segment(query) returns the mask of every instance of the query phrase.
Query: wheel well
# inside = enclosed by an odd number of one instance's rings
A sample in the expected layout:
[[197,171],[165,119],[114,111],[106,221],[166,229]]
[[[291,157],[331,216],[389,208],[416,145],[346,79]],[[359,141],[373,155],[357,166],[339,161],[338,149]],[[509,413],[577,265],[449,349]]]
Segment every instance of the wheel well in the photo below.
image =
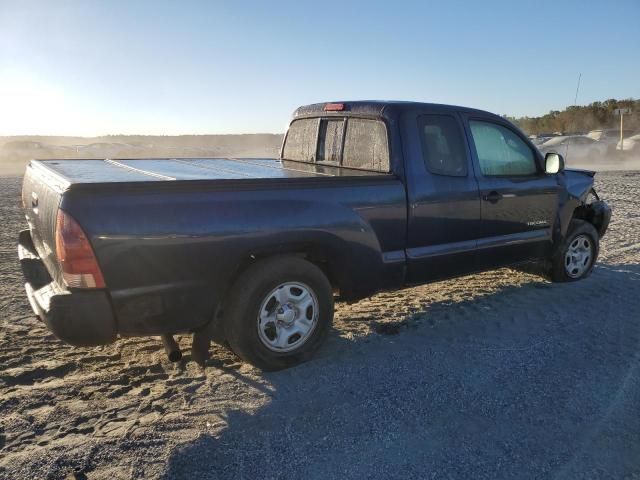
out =
[[607,227],[603,225],[603,218],[598,214],[591,204],[584,204],[577,207],[573,212],[572,219],[577,219],[585,221],[593,225],[598,232],[601,237],[603,233],[603,227]]
[[226,301],[230,289],[247,268],[259,262],[276,257],[289,257],[293,256],[305,259],[316,266],[321,269],[329,281],[335,293],[341,296],[346,292],[345,285],[338,278],[338,269],[332,264],[327,255],[322,255],[320,251],[312,249],[306,250],[298,250],[287,252],[256,253],[247,255],[241,260],[228,281],[222,296],[222,302],[218,304],[212,318],[213,325],[212,332],[213,340],[221,344],[225,342],[227,336],[225,322],[223,321],[226,305]]
[[275,257],[284,257],[293,256],[305,259],[320,269],[326,276],[335,292],[341,295],[349,290],[347,280],[337,267],[337,263],[335,258],[321,250],[310,248],[287,252],[265,253],[256,253],[245,256],[241,261],[228,282],[228,286],[231,286],[246,269],[258,262]]

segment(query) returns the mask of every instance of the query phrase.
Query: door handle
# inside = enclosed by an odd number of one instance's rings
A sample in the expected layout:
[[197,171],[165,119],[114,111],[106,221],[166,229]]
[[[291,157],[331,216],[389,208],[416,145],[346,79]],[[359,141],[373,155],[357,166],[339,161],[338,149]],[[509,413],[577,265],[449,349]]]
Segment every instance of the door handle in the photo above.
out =
[[489,194],[483,195],[482,199],[491,203],[496,203],[503,198],[503,195],[495,191],[491,191]]

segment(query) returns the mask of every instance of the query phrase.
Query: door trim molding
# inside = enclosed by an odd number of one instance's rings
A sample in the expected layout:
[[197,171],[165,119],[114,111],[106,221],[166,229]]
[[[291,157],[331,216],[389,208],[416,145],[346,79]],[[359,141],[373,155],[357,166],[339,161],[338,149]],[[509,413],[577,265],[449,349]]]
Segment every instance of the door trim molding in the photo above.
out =
[[409,260],[418,260],[431,257],[464,253],[475,250],[480,250],[489,248],[500,247],[551,240],[552,237],[550,228],[546,228],[510,234],[483,238],[479,239],[420,247],[408,248],[406,251],[406,255]]
[[537,242],[547,240],[551,240],[552,237],[551,228],[543,228],[545,229],[540,229],[504,235],[483,238],[477,240],[477,248],[482,249],[498,247],[504,247],[514,245]]
[[422,259],[436,256],[456,254],[475,250],[477,247],[477,240],[466,240],[464,241],[442,244],[420,247],[411,248],[407,249],[407,257],[411,260]]
[[383,252],[383,261],[385,264],[394,263],[405,262],[406,258],[405,250],[395,250],[391,251]]

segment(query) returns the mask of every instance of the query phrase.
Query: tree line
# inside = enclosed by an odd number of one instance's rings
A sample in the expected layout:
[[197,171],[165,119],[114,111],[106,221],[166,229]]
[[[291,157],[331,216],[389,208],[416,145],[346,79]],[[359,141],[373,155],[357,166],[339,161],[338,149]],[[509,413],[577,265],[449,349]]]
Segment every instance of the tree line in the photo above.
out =
[[636,133],[640,132],[640,100],[628,99],[623,100],[609,99],[601,102],[597,101],[585,106],[570,106],[561,111],[552,110],[548,114],[538,117],[526,117],[516,118],[507,116],[508,119],[516,124],[528,135],[546,133],[561,132],[566,134],[573,133],[586,133],[591,130],[598,129],[619,128],[621,118],[613,112],[618,108],[630,108],[634,114],[624,116],[624,129]]

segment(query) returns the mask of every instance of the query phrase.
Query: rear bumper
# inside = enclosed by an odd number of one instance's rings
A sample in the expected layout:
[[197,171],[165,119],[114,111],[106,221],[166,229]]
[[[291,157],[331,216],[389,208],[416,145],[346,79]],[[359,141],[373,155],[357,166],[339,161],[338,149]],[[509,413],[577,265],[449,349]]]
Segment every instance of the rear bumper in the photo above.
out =
[[35,250],[29,229],[19,234],[18,253],[25,281],[25,288],[30,305],[36,316],[42,320],[56,337],[67,343],[78,346],[91,346],[107,344],[115,341],[117,332],[115,318],[108,293],[103,290],[69,290],[65,287],[61,287],[51,276]]

